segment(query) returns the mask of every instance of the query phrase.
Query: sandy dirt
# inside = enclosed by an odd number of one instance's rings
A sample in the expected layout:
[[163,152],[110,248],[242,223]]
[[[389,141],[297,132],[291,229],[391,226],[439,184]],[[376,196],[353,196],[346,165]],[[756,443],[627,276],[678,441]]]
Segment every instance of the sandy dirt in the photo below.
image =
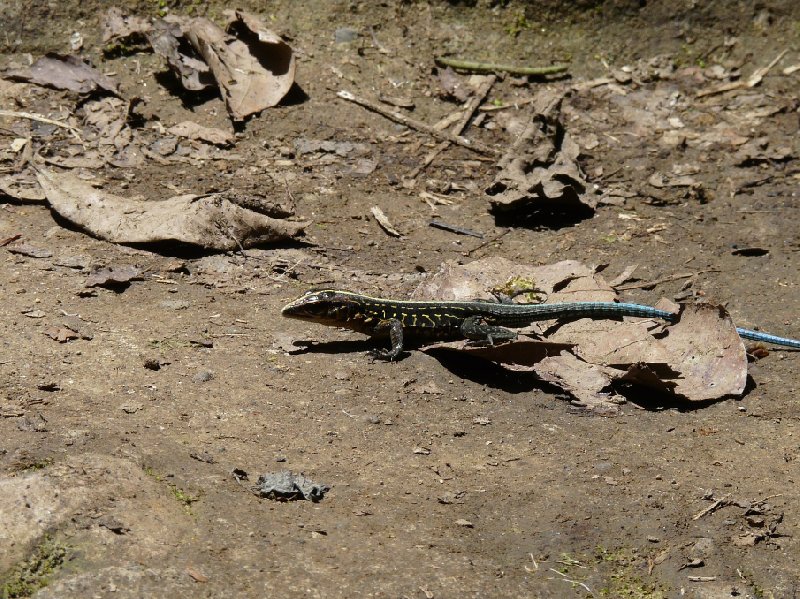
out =
[[[394,363],[373,361],[366,352],[376,344],[355,334],[280,318],[280,307],[312,286],[329,285],[375,294],[407,297],[445,262],[500,256],[531,265],[578,259],[611,279],[635,264],[634,282],[657,282],[620,292],[621,301],[655,304],[662,297],[683,301],[712,300],[725,305],[739,325],[800,338],[800,71],[784,70],[800,62],[800,8],[795,1],[582,3],[565,14],[558,3],[489,3],[312,1],[241,2],[295,48],[299,92],[237,128],[235,144],[214,158],[197,158],[198,144],[132,165],[71,168],[109,193],[156,200],[182,193],[256,193],[296,206],[296,218],[312,220],[303,240],[227,253],[116,245],[93,238],[53,214],[45,205],[0,197],[0,241],[15,238],[0,249],[0,323],[0,597],[78,597],[602,597],[791,598],[800,592],[798,461],[800,457],[798,351],[772,350],[749,364],[750,383],[743,397],[691,404],[630,389],[616,417],[589,415],[557,389],[489,363],[410,352]],[[451,145],[412,181],[407,178],[438,141],[336,97],[339,90],[412,101],[414,118],[433,124],[462,105],[444,94],[433,56],[446,55],[522,65],[569,64],[569,79],[498,78],[484,105],[510,105],[559,86],[609,77],[608,81],[567,96],[559,117],[581,148],[579,160],[590,184],[607,195],[592,215],[492,214],[484,191],[497,172],[492,158]],[[67,53],[73,31],[84,36],[83,54],[139,101],[131,118],[142,140],[184,120],[230,129],[224,105],[214,93],[189,102],[168,85],[163,60],[146,51],[103,55],[98,20],[107,3],[5,2],[0,67],[19,67],[49,51]],[[27,138],[35,155],[57,156],[70,134],[29,120],[0,117],[1,175],[16,173],[21,158],[7,150],[16,138]],[[258,498],[251,489],[259,475],[289,469],[331,488],[320,502]],[[17,96],[2,95],[1,109],[64,117],[81,109],[76,94],[27,85]],[[483,113],[463,134],[503,151],[530,105]],[[137,2],[124,8],[149,17],[161,11],[221,18],[221,3]],[[142,273],[127,286],[86,288],[88,273],[105,266],[134,266]],[[699,97],[696,92],[749,76],[787,50],[757,86]],[[433,218],[480,233],[481,239],[430,227]],[[372,217],[376,205],[403,236],[391,237]],[[315,141],[355,144],[335,151],[300,151]],[[22,243],[39,252],[13,252]]]

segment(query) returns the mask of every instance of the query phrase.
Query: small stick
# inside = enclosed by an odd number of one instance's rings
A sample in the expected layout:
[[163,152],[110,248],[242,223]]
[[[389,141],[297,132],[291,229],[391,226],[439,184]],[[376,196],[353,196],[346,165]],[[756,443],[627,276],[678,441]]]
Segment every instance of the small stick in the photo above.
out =
[[731,504],[729,497],[731,496],[727,495],[721,499],[717,500],[713,503],[702,510],[693,516],[692,515],[692,520],[698,520],[703,517],[715,511],[720,508]]
[[519,108],[523,106],[532,103],[537,99],[534,97],[530,97],[519,100],[514,101],[513,103],[498,105],[489,105],[481,106],[478,110],[481,112],[494,112],[507,109],[514,108]]
[[68,124],[48,118],[38,114],[26,112],[20,112],[4,110],[0,110],[0,116],[13,118],[16,117],[23,118],[57,126],[68,130],[76,136],[79,141],[81,141],[80,131],[76,128]]
[[430,226],[457,234],[471,236],[483,239],[484,236],[482,234],[469,229],[453,225],[437,220],[432,220],[429,224]]
[[[490,75],[484,83],[478,89],[465,106],[464,112],[461,118],[453,128],[452,133],[460,136],[472,118],[475,112],[483,101],[496,81],[496,75]],[[423,159],[422,163],[410,172],[407,178],[412,179],[416,178],[425,168],[430,165],[437,156],[449,146],[450,141],[444,141],[437,146]]]
[[379,225],[383,228],[385,232],[392,236],[397,237],[402,237],[401,233],[395,229],[383,211],[378,207],[378,206],[374,206],[370,209],[372,213]]
[[403,125],[432,136],[440,140],[459,145],[477,153],[496,156],[501,155],[499,151],[482,143],[469,140],[463,137],[440,131],[427,124],[395,111],[389,110],[376,103],[361,97],[357,96],[346,90],[341,90],[336,95],[341,98],[353,102]]
[[513,75],[534,76],[539,76],[556,74],[568,71],[568,66],[564,65],[555,65],[543,67],[520,67],[509,65],[447,58],[443,57],[436,57],[434,60],[437,65],[475,72],[506,72]]
[[759,84],[767,73],[784,57],[788,50],[784,50],[766,66],[755,70],[747,80],[741,80],[721,85],[710,89],[702,90],[696,93],[696,97],[698,98],[734,90],[752,88]]

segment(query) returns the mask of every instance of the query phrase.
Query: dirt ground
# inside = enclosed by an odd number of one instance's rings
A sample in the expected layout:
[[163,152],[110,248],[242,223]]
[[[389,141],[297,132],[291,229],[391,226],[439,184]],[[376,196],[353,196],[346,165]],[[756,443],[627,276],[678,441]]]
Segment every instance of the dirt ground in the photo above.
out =
[[[693,404],[632,391],[617,417],[589,415],[552,387],[493,365],[412,351],[394,363],[374,361],[365,353],[375,344],[355,334],[280,318],[280,307],[312,286],[330,285],[373,294],[407,297],[445,262],[501,256],[526,265],[576,260],[614,277],[635,263],[635,281],[657,282],[620,292],[620,300],[654,305],[661,297],[724,303],[738,325],[800,337],[800,72],[786,68],[800,63],[800,7],[795,0],[570,3],[569,13],[558,3],[276,1],[240,3],[289,41],[297,54],[299,92],[239,127],[234,146],[211,160],[167,155],[128,166],[74,169],[110,193],[156,199],[189,192],[232,191],[296,203],[296,218],[312,220],[302,241],[225,253],[120,246],[91,237],[38,204],[0,196],[0,240],[21,236],[1,250],[0,457],[0,578],[3,597],[194,597],[298,595],[320,597],[797,597],[800,592],[800,459],[798,351],[774,350],[749,364],[750,384],[742,397]],[[509,105],[561,86],[609,77],[609,82],[576,90],[564,100],[560,119],[581,148],[579,163],[597,191],[617,190],[590,215],[493,214],[485,192],[497,172],[494,159],[450,145],[413,180],[407,177],[439,141],[335,96],[343,88],[368,98],[405,98],[414,103],[413,117],[432,125],[462,105],[444,94],[433,58],[441,55],[523,65],[568,64],[568,79],[500,76],[484,105]],[[0,67],[21,66],[49,51],[67,52],[73,31],[84,35],[84,54],[141,101],[134,110],[142,133],[190,119],[209,127],[231,127],[223,103],[215,94],[189,103],[164,84],[162,59],[143,51],[104,56],[98,30],[103,1],[3,3]],[[261,474],[288,469],[331,487],[323,500],[278,502],[256,496],[249,488]],[[80,108],[75,94],[30,86],[18,97],[3,96],[0,109],[33,112],[60,119]],[[68,133],[24,119],[0,117],[0,147],[28,137],[35,153],[51,156]],[[504,151],[513,141],[513,120],[529,114],[523,105],[481,115],[463,134]],[[221,15],[223,4],[137,2],[124,8],[132,13]],[[133,265],[143,273],[126,287],[87,289],[87,274],[100,267]],[[696,92],[726,83],[738,69],[743,81],[786,51],[757,85],[700,97]],[[299,151],[308,140],[357,144],[357,152]],[[432,218],[481,233],[479,239],[428,226]],[[402,237],[387,235],[370,213],[378,205]],[[16,159],[5,153],[0,174],[14,173]],[[51,334],[66,324],[78,339]],[[45,251],[14,253],[17,242]]]

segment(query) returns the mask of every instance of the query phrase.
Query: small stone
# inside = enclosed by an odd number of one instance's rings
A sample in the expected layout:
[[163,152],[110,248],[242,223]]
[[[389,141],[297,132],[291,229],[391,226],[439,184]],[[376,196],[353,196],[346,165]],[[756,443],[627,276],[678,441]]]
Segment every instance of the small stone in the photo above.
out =
[[379,424],[381,423],[381,419],[376,415],[369,415],[365,417],[366,422],[370,423],[371,424]]
[[424,455],[428,455],[431,453],[430,449],[418,446],[417,446],[413,448],[413,453],[415,454]]
[[358,31],[352,28],[347,27],[343,27],[335,30],[334,35],[334,39],[336,44],[344,43],[348,43],[354,41],[358,38]]
[[455,523],[456,525],[468,528],[474,528],[474,524],[470,521],[465,519],[457,519]]
[[660,542],[660,538],[656,536],[652,536],[652,535],[647,537],[647,541],[651,543],[658,543]]
[[192,305],[189,301],[176,299],[177,300],[164,300],[159,303],[159,306],[166,309],[175,310],[183,310],[188,308]]
[[144,358],[143,365],[145,368],[150,370],[157,371],[161,369],[161,363],[159,359],[152,357]]
[[194,375],[192,379],[193,383],[204,383],[209,381],[214,378],[214,373],[210,371],[201,371]]

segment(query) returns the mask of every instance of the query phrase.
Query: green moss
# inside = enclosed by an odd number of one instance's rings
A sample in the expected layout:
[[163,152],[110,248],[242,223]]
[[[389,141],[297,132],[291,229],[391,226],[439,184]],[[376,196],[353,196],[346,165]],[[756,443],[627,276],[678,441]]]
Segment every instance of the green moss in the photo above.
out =
[[627,548],[621,548],[610,550],[603,547],[597,547],[595,556],[600,570],[611,570],[605,575],[606,582],[604,587],[598,590],[601,597],[625,599],[664,599],[668,596],[665,588],[660,584],[643,580],[638,571],[644,571],[644,558],[640,557],[635,551]]
[[37,546],[29,559],[13,568],[0,582],[0,599],[11,599],[29,597],[48,584],[52,575],[63,563],[67,552],[66,547],[46,535],[42,542]]
[[170,483],[170,490],[175,499],[179,501],[186,509],[190,508],[192,503],[199,501],[199,496],[192,496],[182,489],[181,489],[176,485]]

